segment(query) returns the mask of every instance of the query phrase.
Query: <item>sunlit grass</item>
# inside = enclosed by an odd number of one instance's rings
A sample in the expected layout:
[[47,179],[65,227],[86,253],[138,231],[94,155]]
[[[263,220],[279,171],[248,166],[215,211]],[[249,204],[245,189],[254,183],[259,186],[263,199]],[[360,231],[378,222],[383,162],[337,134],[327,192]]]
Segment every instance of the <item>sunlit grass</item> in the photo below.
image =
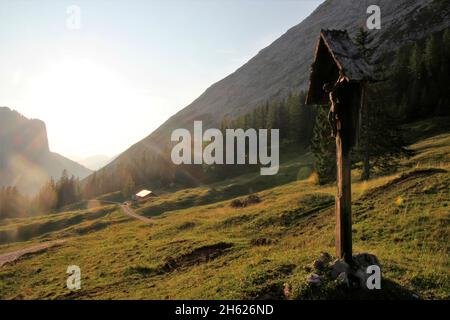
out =
[[[254,174],[229,181],[165,194],[142,205],[139,210],[152,216],[153,224],[131,220],[117,210],[102,216],[41,235],[26,241],[0,246],[0,253],[26,246],[36,241],[68,237],[63,246],[24,259],[0,269],[0,298],[24,298],[165,299],[248,299],[274,297],[280,298],[285,284],[293,288],[291,298],[301,298],[308,273],[306,268],[323,250],[334,254],[334,184],[319,186],[307,179],[301,180],[294,178],[291,182],[264,188],[257,192],[262,202],[242,208],[231,208],[230,203],[234,196],[219,196],[214,192],[223,192],[234,185],[249,189],[260,182]],[[413,158],[402,160],[400,172],[386,176],[380,176],[365,182],[359,181],[355,172],[352,185],[353,201],[353,229],[354,251],[375,253],[380,260],[384,277],[426,299],[444,299],[450,297],[449,221],[450,191],[450,172],[436,172],[400,181],[392,188],[382,189],[406,173],[417,169],[416,162],[420,159],[421,168],[436,168],[433,164],[436,159],[447,159],[450,149],[450,135],[442,135],[415,143],[411,148],[418,152]],[[71,264],[80,265],[82,272],[82,290],[71,294],[66,288],[66,267]],[[48,220],[67,219],[78,212],[72,212],[46,217],[11,221],[0,226],[0,231],[27,224],[44,223]],[[204,247],[222,243],[230,244],[229,248],[206,260],[191,264],[195,252]],[[163,267],[172,259],[180,261],[175,269],[168,271]],[[255,245],[257,239],[268,239],[265,245]],[[97,223],[107,223],[101,228],[88,228]],[[449,169],[447,164],[437,168]]]

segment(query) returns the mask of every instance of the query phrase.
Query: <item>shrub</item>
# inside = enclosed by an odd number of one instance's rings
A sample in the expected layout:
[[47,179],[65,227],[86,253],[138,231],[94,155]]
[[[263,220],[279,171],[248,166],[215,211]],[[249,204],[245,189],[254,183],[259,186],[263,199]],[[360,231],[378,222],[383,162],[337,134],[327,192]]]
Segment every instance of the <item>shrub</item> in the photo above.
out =
[[245,202],[240,199],[236,199],[232,200],[230,205],[234,208],[238,208],[245,207]]
[[261,200],[259,196],[255,194],[251,194],[244,199],[235,199],[231,201],[231,207],[236,208],[240,208],[245,207],[249,205],[254,204],[261,202]]
[[318,171],[313,171],[307,180],[307,182],[311,185],[319,185],[319,176],[317,172]]
[[255,194],[252,194],[247,197],[245,201],[246,205],[255,204],[261,202],[261,200],[259,196]]

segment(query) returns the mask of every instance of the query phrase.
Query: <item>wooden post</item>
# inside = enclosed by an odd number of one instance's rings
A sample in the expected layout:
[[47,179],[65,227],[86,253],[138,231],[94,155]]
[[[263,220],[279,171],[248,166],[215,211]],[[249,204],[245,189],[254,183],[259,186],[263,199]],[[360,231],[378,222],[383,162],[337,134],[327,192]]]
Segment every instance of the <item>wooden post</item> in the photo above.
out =
[[336,244],[336,254],[338,258],[343,259],[348,263],[352,263],[352,238],[351,205],[351,177],[350,148],[346,139],[342,136],[341,131],[338,131],[336,138],[337,173],[337,192],[335,204],[336,226]]

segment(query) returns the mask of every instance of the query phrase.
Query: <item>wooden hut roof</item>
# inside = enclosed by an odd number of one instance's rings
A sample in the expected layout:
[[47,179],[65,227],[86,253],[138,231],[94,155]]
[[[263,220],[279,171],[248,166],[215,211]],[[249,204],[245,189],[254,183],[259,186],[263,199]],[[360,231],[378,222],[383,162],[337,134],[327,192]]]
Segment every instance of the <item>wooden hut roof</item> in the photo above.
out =
[[144,189],[142,190],[136,194],[137,197],[142,198],[146,197],[147,196],[152,194],[153,192],[149,190]]
[[321,30],[319,39],[316,46],[314,57],[314,61],[311,68],[310,83],[307,100],[307,104],[319,104],[323,102],[325,94],[322,89],[323,85],[328,82],[335,83],[340,74],[348,81],[352,82],[373,81],[374,79],[372,67],[366,61],[362,56],[356,46],[351,40],[347,32],[343,30]]

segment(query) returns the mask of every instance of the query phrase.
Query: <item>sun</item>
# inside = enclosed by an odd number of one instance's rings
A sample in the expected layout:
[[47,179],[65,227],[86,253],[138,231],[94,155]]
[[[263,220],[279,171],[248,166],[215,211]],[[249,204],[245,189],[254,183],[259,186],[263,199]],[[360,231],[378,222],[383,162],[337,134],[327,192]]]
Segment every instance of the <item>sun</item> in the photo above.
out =
[[[24,95],[28,108],[39,112],[31,112],[30,114],[45,121],[47,125],[50,147],[56,151],[73,155],[110,154],[118,151],[108,151],[124,149],[143,136],[130,129],[118,132],[119,127],[125,128],[135,121],[136,115],[131,114],[130,109],[140,109],[144,111],[139,118],[144,118],[150,105],[153,101],[124,80],[123,76],[112,67],[93,60],[68,57],[39,68],[43,71],[29,78],[27,88]],[[141,131],[145,131],[145,123],[141,123]]]
[[121,81],[117,73],[106,67],[91,60],[85,59],[80,59],[66,58],[48,66],[48,70],[30,79],[31,85],[31,95],[35,101],[46,101],[48,104],[61,107],[61,102],[65,102],[65,106],[90,109],[90,106],[94,104],[98,106],[116,99],[118,94],[121,94],[124,89],[124,85]]

